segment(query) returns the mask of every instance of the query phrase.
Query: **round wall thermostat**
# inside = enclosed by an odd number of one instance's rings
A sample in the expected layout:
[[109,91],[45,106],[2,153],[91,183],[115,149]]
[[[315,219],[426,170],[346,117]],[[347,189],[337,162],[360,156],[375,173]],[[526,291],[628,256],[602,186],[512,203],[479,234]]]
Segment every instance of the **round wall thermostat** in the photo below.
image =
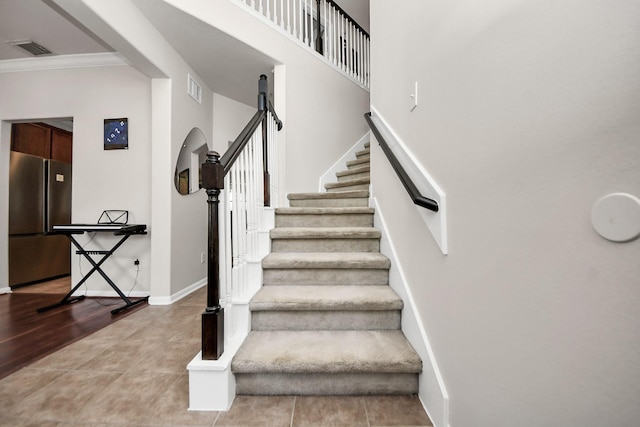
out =
[[603,197],[596,202],[592,208],[591,217],[592,225],[596,232],[606,239],[615,242],[627,242],[635,239],[640,236],[640,200],[632,195],[624,193],[613,193]]

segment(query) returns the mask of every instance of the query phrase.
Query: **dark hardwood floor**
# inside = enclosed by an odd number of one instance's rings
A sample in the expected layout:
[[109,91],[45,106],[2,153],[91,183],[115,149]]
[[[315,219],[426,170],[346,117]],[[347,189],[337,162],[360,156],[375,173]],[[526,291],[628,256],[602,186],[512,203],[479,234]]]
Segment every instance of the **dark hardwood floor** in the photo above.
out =
[[146,306],[146,302],[113,316],[110,311],[124,302],[118,298],[88,298],[76,303],[59,307],[43,313],[36,313],[37,308],[53,304],[61,300],[64,294],[48,293],[22,293],[0,294],[0,379],[35,361],[64,347]]

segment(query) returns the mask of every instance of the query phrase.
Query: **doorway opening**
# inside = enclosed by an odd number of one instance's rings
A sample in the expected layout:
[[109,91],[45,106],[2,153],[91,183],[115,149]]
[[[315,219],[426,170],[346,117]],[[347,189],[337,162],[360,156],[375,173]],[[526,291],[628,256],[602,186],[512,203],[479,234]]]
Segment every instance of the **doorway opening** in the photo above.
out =
[[8,217],[8,278],[10,290],[35,293],[53,293],[65,287],[70,290],[71,258],[71,247],[68,238],[51,232],[54,225],[71,223],[73,140],[73,118],[59,118],[61,119],[20,121],[11,123]]

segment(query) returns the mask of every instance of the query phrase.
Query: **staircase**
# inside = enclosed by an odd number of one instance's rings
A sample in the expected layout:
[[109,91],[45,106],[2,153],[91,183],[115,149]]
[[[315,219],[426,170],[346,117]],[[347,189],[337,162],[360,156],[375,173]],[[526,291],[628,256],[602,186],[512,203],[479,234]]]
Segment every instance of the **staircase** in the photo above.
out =
[[271,233],[272,251],[262,262],[264,285],[251,301],[251,331],[231,362],[235,376],[237,394],[266,395],[349,395],[410,394],[418,392],[418,376],[422,368],[422,362],[400,330],[402,301],[388,285],[389,260],[379,252],[380,232],[373,227],[373,209],[369,207],[369,143],[347,164],[347,170],[337,173],[337,182],[326,184],[326,193],[301,193],[288,195],[290,207],[276,209],[276,226]]

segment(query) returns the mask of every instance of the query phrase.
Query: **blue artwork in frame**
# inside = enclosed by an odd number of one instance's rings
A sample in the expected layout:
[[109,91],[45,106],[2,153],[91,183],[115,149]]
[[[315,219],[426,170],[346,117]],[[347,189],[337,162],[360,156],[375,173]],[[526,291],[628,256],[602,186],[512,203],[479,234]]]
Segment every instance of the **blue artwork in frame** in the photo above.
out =
[[112,119],[104,119],[104,150],[119,149],[128,149],[128,118],[116,118]]

